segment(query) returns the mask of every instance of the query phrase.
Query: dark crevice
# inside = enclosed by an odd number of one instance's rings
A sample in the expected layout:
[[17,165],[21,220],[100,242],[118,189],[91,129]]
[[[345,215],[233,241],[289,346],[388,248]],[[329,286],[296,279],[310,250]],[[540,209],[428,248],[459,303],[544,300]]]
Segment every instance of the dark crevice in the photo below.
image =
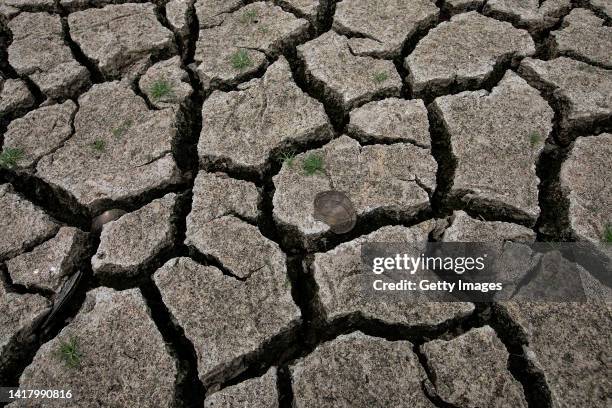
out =
[[[332,341],[339,336],[348,334],[358,331],[370,336],[382,338],[390,341],[405,340],[412,342],[417,347],[426,342],[439,338],[447,340],[454,338],[476,327],[480,327],[488,323],[489,315],[489,305],[485,304],[477,307],[474,312],[466,316],[450,319],[440,324],[432,326],[413,326],[398,324],[390,324],[373,319],[367,319],[356,313],[342,318],[336,319],[331,323],[320,321],[313,325],[309,324],[304,325],[312,327],[297,328],[292,335],[297,336],[291,344],[279,349],[278,346],[264,346],[264,349],[269,348],[268,352],[259,353],[257,357],[249,362],[248,368],[232,378],[232,370],[217,375],[216,379],[225,377],[229,379],[219,385],[217,382],[213,389],[215,391],[265,374],[271,366],[286,368],[298,359],[305,357],[314,351],[321,344]],[[286,390],[280,397],[286,402],[291,399],[292,394],[286,394],[287,387],[290,383],[290,374],[281,374],[281,389]]]
[[521,383],[529,408],[553,408],[551,393],[544,375],[527,356],[525,347],[528,347],[528,341],[526,335],[523,331],[507,314],[501,305],[493,305],[492,312],[492,316],[490,324],[495,330],[497,335],[504,344],[509,354],[508,368],[513,377]]
[[435,388],[436,380],[435,372],[430,368],[426,355],[421,350],[421,346],[414,345],[413,350],[426,374],[427,379],[422,382],[422,391],[424,394],[433,405],[438,408],[462,408],[445,401],[438,395]]
[[30,294],[42,296],[48,299],[52,299],[55,294],[52,290],[42,288],[34,287],[28,287],[24,285],[20,284],[16,284],[12,279],[5,264],[0,264],[0,274],[1,274],[6,287],[7,287],[13,292],[19,294]]
[[5,180],[11,183],[14,189],[32,203],[40,207],[48,214],[62,223],[88,231],[90,227],[90,213],[88,209],[80,204],[69,192],[49,184],[38,177],[25,171],[18,170],[16,171],[0,169],[0,174],[4,173]]
[[65,44],[69,47],[75,60],[87,69],[89,73],[91,81],[96,84],[104,82],[104,77],[95,62],[89,59],[84,53],[76,42],[72,38],[70,32],[70,28],[66,17],[62,17],[61,21]]
[[[537,241],[546,242],[544,241],[562,242],[571,240],[571,234],[569,224],[569,201],[561,188],[559,176],[562,164],[567,157],[568,150],[552,143],[547,142],[539,158],[536,169],[536,174],[540,180],[538,197],[540,210],[540,214],[535,227],[537,235]],[[558,128],[558,122],[555,122],[552,134],[555,135]]]
[[277,390],[279,398],[279,408],[290,408],[294,407],[294,402],[292,386],[290,370],[289,370],[288,366],[282,366],[277,369]]
[[288,61],[291,69],[294,81],[299,88],[308,95],[322,103],[327,114],[335,131],[339,134],[343,132],[348,121],[348,112],[345,112],[343,107],[326,95],[325,86],[321,83],[309,81],[305,68],[305,63],[299,59],[296,49],[286,52],[284,55]]
[[186,336],[183,329],[179,327],[164,303],[160,292],[156,285],[150,280],[139,287],[151,312],[150,314],[171,353],[176,358],[177,372],[176,385],[174,399],[174,406],[178,408],[201,408],[204,402],[205,390],[203,385],[198,376],[197,357],[194,345]]
[[438,165],[436,177],[436,188],[431,199],[433,215],[438,218],[442,218],[452,213],[452,208],[449,203],[449,195],[452,189],[455,171],[457,165],[457,161],[453,154],[450,140],[450,136],[444,124],[444,120],[441,112],[435,104],[430,104],[427,106],[429,125],[429,131],[432,141],[431,152]]
[[[125,270],[121,271],[113,269],[109,271],[103,270],[94,275],[89,283],[89,290],[101,286],[109,287],[118,290],[123,290],[138,287],[148,282],[153,274],[171,259],[190,256],[188,248],[183,243],[185,239],[186,223],[186,218],[191,209],[191,204],[192,194],[191,189],[183,192],[178,192],[170,221],[174,230],[174,237],[172,243],[159,251],[150,259],[144,262],[137,268],[133,270]],[[137,208],[129,210],[128,213],[137,210]]]
[[499,83],[506,74],[508,70],[513,70],[518,68],[521,62],[524,57],[512,54],[508,54],[499,57],[494,65],[493,69],[483,80],[476,78],[461,78],[455,77],[448,85],[445,80],[444,83],[435,83],[435,81],[429,82],[423,90],[419,91],[412,90],[412,97],[424,99],[426,105],[431,104],[437,97],[453,95],[467,91],[483,91],[491,92]]
[[[80,309],[85,299],[86,289],[86,283],[92,275],[90,262],[91,256],[97,245],[96,237],[90,237],[85,253],[74,270],[80,271],[82,275],[75,288],[69,292],[67,299],[54,299],[58,306],[52,313],[45,316],[35,323],[35,330],[25,339],[21,339],[15,353],[10,353],[14,358],[7,364],[0,367],[0,383],[4,386],[18,387],[19,379],[26,367],[31,364],[40,347],[45,343],[56,337],[59,333],[76,315]],[[7,404],[0,401],[0,407]]]

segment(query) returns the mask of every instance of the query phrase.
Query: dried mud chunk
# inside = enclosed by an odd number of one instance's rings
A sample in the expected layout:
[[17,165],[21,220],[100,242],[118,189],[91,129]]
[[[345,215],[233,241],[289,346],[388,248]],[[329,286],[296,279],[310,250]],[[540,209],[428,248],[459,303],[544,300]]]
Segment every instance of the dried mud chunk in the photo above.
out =
[[228,14],[241,8],[245,2],[244,0],[197,0],[195,3],[195,8],[200,28],[208,28],[219,25],[221,24]]
[[275,0],[275,3],[291,11],[300,16],[304,16],[317,25],[321,23],[325,13],[329,0]]
[[506,222],[477,220],[471,217],[463,211],[454,211],[451,225],[447,228],[443,234],[443,241],[450,242],[495,242],[508,241],[529,243],[535,241],[536,235],[534,231],[521,225]]
[[0,121],[8,117],[12,116],[33,106],[35,102],[34,98],[24,81],[15,79],[4,79],[0,78]]
[[181,38],[186,39],[189,34],[189,16],[188,16],[190,5],[190,0],[171,0],[166,3],[165,9],[166,11],[166,16],[169,24],[172,28],[174,32],[178,34]]
[[276,56],[287,46],[302,38],[307,32],[309,24],[306,20],[297,18],[291,14],[284,11],[279,7],[266,2],[257,2],[248,5],[224,17],[223,22],[216,26],[201,30],[197,41],[194,59],[197,65],[197,71],[205,89],[225,85],[235,85],[267,64],[267,56]]
[[0,370],[5,369],[18,355],[21,347],[29,342],[29,338],[39,323],[45,316],[48,312],[50,308],[49,302],[42,296],[30,294],[19,294],[7,292],[3,284],[0,282]]
[[35,248],[30,252],[15,257],[7,262],[7,268],[13,283],[23,285],[28,288],[39,289],[58,293],[70,275],[75,273],[85,254],[87,243],[87,233],[72,227],[62,227],[54,237]]
[[151,4],[135,4],[108,5],[101,9],[90,9],[73,13],[68,16],[71,37],[79,46],[85,55],[96,64],[103,75],[108,78],[116,78],[128,73],[134,73],[150,60],[151,56],[174,53],[175,49],[174,40],[172,32],[161,25],[155,16],[155,6]]
[[8,58],[10,64],[18,74],[28,76],[48,98],[59,99],[74,97],[82,89],[90,83],[89,73],[86,68],[78,63],[74,58],[69,47],[64,42],[61,21],[59,16],[46,13],[21,13],[10,21],[8,25],[13,35],[13,40],[8,49]]
[[333,28],[340,33],[347,35],[358,34],[359,38],[349,38],[349,45],[354,54],[375,56],[381,58],[394,58],[400,55],[404,43],[416,33],[434,24],[437,20],[439,10],[431,0],[398,0],[381,2],[374,0],[344,0],[336,5],[336,9],[334,17]]
[[612,167],[609,162],[612,155],[612,134],[602,134],[597,136],[583,137],[577,138],[569,155],[562,166],[560,174],[560,182],[569,199],[569,220],[573,233],[581,240],[587,240],[595,243],[610,242],[609,236],[612,235],[612,187],[610,183],[612,179]]
[[431,370],[436,394],[444,401],[454,406],[459,406],[467,408],[488,407],[511,408],[527,407],[521,384],[511,375],[507,368],[509,355],[504,345],[491,327],[486,326],[479,328],[473,329],[462,335],[449,341],[437,340],[425,343],[421,348],[427,360],[427,364]]
[[430,233],[435,227],[434,222],[428,221],[410,228],[402,227],[384,227],[372,233],[343,244],[328,252],[315,254],[314,261],[311,267],[311,271],[316,282],[323,312],[329,321],[342,318],[352,318],[356,317],[381,321],[387,324],[396,325],[434,326],[455,318],[466,316],[474,309],[473,304],[456,302],[444,303],[429,302],[418,298],[418,293],[411,298],[400,299],[396,298],[383,299],[383,295],[371,294],[366,291],[366,286],[370,280],[363,269],[361,248],[364,243],[389,243],[406,244],[408,248],[413,248],[415,256],[419,256],[424,249]]
[[133,1],[129,0],[59,0],[61,6],[65,11],[71,12],[93,8],[101,8],[104,6],[113,4],[134,3],[143,3],[147,0],[137,0]]
[[392,62],[361,56],[354,55],[349,46],[349,39],[334,32],[330,31],[315,39],[297,47],[297,54],[304,64],[306,80],[335,105],[345,112],[376,97],[387,96],[399,96],[402,85],[402,81]]
[[556,408],[606,408],[609,404],[609,391],[612,387],[609,364],[612,341],[609,329],[612,323],[612,316],[610,310],[610,303],[554,303],[528,302],[508,302],[501,305],[509,317],[517,324],[523,339],[525,351],[535,369],[544,373],[548,387],[551,392],[552,406]]
[[442,9],[450,15],[453,15],[469,11],[478,10],[485,2],[485,0],[445,0]]
[[247,380],[235,385],[226,388],[206,398],[204,402],[204,408],[239,408],[243,407],[260,408],[278,408],[278,392],[276,384],[277,377],[275,368],[271,368],[266,374],[260,377]]
[[413,346],[409,341],[393,341],[367,336],[359,332],[348,335],[344,335],[319,346],[310,354],[291,366],[292,384],[294,396],[294,407],[298,408],[332,406],[342,408],[361,407],[435,408],[422,391],[421,382],[427,378],[425,372],[419,363],[417,355],[412,352]]
[[559,102],[561,117],[561,133],[560,138],[563,143],[571,141],[570,135],[575,131],[579,131],[596,127],[612,117],[612,71],[592,66],[586,63],[564,57],[560,57],[549,61],[544,61],[528,58],[522,61],[518,72],[540,90],[551,94]]
[[57,186],[71,193],[77,201],[95,213],[112,202],[134,198],[146,192],[160,189],[176,183],[180,178],[179,171],[171,153],[172,143],[178,129],[174,110],[149,111],[144,101],[131,90],[117,81],[95,85],[79,99],[79,109],[74,120],[75,134],[58,150],[42,159],[37,166],[37,175],[53,186]]
[[218,261],[233,275],[241,279],[246,279],[259,270],[267,268],[281,271],[285,269],[285,257],[276,243],[264,237],[260,232],[258,228],[243,221],[233,216],[224,216],[208,222],[196,231],[189,227],[186,241],[187,245],[192,245],[202,253],[213,258]]
[[15,164],[20,167],[28,167],[34,165],[39,159],[55,150],[72,135],[72,120],[77,108],[76,104],[71,101],[67,101],[62,104],[48,106],[32,111],[23,117],[15,120],[10,123],[5,134],[4,148],[18,149],[23,154]]
[[263,78],[250,81],[241,90],[230,92],[215,92],[205,101],[202,109],[203,121],[198,147],[198,152],[201,160],[207,162],[222,162],[232,168],[247,169],[261,175],[269,165],[269,161],[276,152],[293,144],[327,140],[331,139],[333,132],[322,104],[306,94],[294,83],[288,62],[281,56],[278,61],[269,67]]
[[15,8],[19,10],[35,12],[36,11],[46,11],[50,12],[54,10],[55,6],[54,0],[4,0],[3,2],[5,6],[11,7]]
[[563,25],[561,29],[551,33],[553,42],[554,50],[557,55],[564,55],[588,62],[604,66],[608,68],[612,68],[612,54],[609,52],[612,47],[612,27],[604,25],[604,20],[598,17],[590,11],[585,9],[574,9],[563,21]]
[[426,108],[422,100],[406,100],[395,98],[390,98],[379,101],[370,102],[350,112],[350,121],[347,129],[347,133],[361,142],[367,143],[372,142],[396,142],[400,141],[413,143],[423,147],[430,147],[431,142],[429,132],[429,125]]
[[194,182],[192,210],[187,219],[188,237],[192,236],[208,222],[226,215],[234,215],[254,223],[259,215],[259,193],[255,184],[241,180],[233,179],[222,173],[213,174],[201,171]]
[[2,184],[0,187],[0,232],[0,259],[10,258],[23,252],[54,235],[59,228],[55,221],[40,209],[14,192],[12,188],[9,184]]
[[483,10],[484,14],[495,18],[507,20],[516,24],[517,26],[526,28],[530,31],[535,32],[544,30],[556,24],[572,7],[571,0],[491,0],[486,2]]
[[95,275],[107,277],[114,276],[133,276],[158,255],[172,246],[176,231],[172,220],[176,198],[176,194],[168,194],[162,198],[155,200],[138,210],[123,216],[116,220],[104,225],[100,239],[100,245],[91,261],[93,269]]
[[256,271],[247,279],[243,281],[224,275],[218,268],[200,265],[187,258],[178,258],[170,261],[155,273],[154,280],[160,290],[163,300],[173,317],[184,330],[186,335],[194,344],[198,359],[198,370],[200,377],[205,384],[216,381],[224,381],[220,376],[234,376],[245,370],[252,355],[260,351],[268,340],[296,326],[300,318],[299,310],[292,300],[285,269],[264,267]]
[[435,113],[449,138],[453,154],[457,162],[451,194],[471,205],[501,211],[507,215],[531,224],[535,223],[540,211],[538,204],[538,189],[539,179],[536,173],[536,163],[544,146],[544,142],[552,130],[553,111],[537,90],[529,86],[527,82],[512,72],[508,72],[499,84],[491,92],[483,91],[467,92],[437,98],[432,105]]
[[534,43],[527,31],[514,28],[510,23],[498,21],[475,12],[470,12],[453,16],[450,21],[442,23],[430,31],[418,44],[414,50],[405,60],[405,65],[409,72],[408,78],[416,95],[439,94],[455,86],[466,88],[479,87],[489,79],[499,65],[535,53]]
[[160,109],[170,107],[177,107],[187,102],[193,91],[189,82],[189,77],[187,72],[181,68],[181,58],[177,56],[168,60],[162,61],[155,64],[147,70],[145,74],[139,79],[139,87],[144,93],[153,106]]
[[437,164],[428,150],[409,144],[375,145],[362,147],[354,140],[346,136],[341,136],[321,148],[298,155],[293,160],[284,162],[281,170],[273,179],[275,187],[273,217],[282,228],[300,236],[288,238],[298,240],[303,245],[312,249],[316,245],[316,240],[331,233],[329,226],[314,219],[314,199],[319,192],[334,190],[347,194],[354,206],[358,217],[381,213],[398,220],[413,217],[420,212],[429,209],[429,192],[435,190]]
[[609,0],[583,0],[582,3],[589,3],[592,8],[608,18],[608,19],[612,19],[612,2]]
[[[71,389],[79,406],[121,406],[130,405],[148,408],[170,406],[174,400],[174,386],[177,373],[175,361],[168,351],[161,335],[149,315],[147,304],[138,290],[134,289],[119,292],[106,288],[99,288],[89,292],[85,302],[77,316],[53,339],[40,348],[31,364],[24,371],[20,379],[20,385],[33,389],[37,383],[51,389]],[[17,407],[66,407],[66,400],[22,400],[11,405]],[[72,350],[72,354],[60,353],[62,348]]]

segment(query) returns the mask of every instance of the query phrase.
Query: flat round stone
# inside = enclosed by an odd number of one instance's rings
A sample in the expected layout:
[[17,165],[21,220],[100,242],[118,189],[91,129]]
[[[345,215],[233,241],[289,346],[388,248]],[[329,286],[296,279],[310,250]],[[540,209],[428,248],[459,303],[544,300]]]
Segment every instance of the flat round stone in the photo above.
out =
[[[384,213],[391,217],[399,219],[412,217],[429,207],[429,198],[428,191],[435,189],[437,164],[428,150],[409,144],[375,145],[361,147],[359,143],[347,136],[341,136],[321,148],[298,155],[290,162],[285,162],[280,171],[273,179],[275,187],[273,216],[275,220],[287,234],[285,239],[292,240],[310,248],[316,247],[316,241],[330,232],[330,226],[314,218],[314,199],[319,192],[333,190],[339,191],[347,195],[353,204],[358,217],[362,217],[374,213]],[[321,162],[320,168],[309,174],[304,168],[311,161]]]

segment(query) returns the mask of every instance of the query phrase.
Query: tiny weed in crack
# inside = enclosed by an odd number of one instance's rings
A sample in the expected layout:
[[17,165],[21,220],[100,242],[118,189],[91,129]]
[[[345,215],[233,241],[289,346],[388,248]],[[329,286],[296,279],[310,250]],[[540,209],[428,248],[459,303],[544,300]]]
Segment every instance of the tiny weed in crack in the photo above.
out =
[[105,141],[100,139],[96,139],[91,145],[93,150],[97,152],[101,152],[105,151],[106,147],[106,143]]
[[112,133],[114,137],[119,138],[123,136],[129,129],[132,126],[133,122],[129,119],[125,121],[118,127],[113,129]]
[[63,341],[60,345],[56,352],[56,357],[64,363],[66,367],[71,368],[77,368],[80,364],[83,356],[79,348],[78,344],[78,340],[76,337],[72,337],[67,341]]
[[388,73],[386,72],[380,72],[375,74],[374,73],[373,78],[374,82],[378,84],[385,82],[389,77]]
[[240,20],[243,24],[245,24],[256,23],[257,21],[258,14],[256,10],[249,10],[244,12]]
[[171,83],[166,80],[162,78],[156,80],[151,86],[149,90],[151,97],[155,102],[166,96],[172,96],[174,91]]
[[612,224],[607,224],[609,225],[606,225],[603,236],[603,241],[606,243],[612,243]]
[[296,155],[295,152],[291,151],[289,152],[283,153],[280,158],[280,160],[283,164],[287,164],[290,168],[292,168],[294,164]]
[[531,132],[529,136],[529,140],[532,147],[535,147],[542,139],[542,138],[539,133],[535,132]]
[[322,172],[324,167],[324,160],[322,156],[313,153],[313,154],[308,155],[305,159],[303,163],[303,169],[306,175],[313,175],[317,172]]
[[13,148],[7,147],[0,154],[0,167],[12,169],[12,168],[16,167],[17,163],[23,158],[24,154],[23,150],[17,148]]
[[246,50],[241,49],[234,53],[231,57],[231,64],[233,68],[241,71],[253,65],[252,61]]

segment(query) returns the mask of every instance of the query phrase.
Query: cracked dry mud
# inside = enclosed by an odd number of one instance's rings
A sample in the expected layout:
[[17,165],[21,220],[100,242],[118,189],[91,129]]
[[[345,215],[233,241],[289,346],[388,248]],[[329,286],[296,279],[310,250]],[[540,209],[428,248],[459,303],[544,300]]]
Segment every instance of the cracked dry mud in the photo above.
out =
[[[492,249],[541,241],[577,241],[610,262],[612,231],[612,3],[608,0],[268,0],[0,0],[0,386],[72,390],[74,399],[14,401],[9,407],[241,407],[608,408],[612,400],[610,277],[581,266],[578,271],[589,298],[586,303],[478,302],[431,302],[424,299],[373,298],[363,291],[362,245],[375,242],[406,243],[418,257],[427,242],[489,242]],[[332,189],[349,198],[357,218],[354,230],[339,235],[314,215],[314,197]],[[529,271],[551,260],[526,250],[518,263]],[[98,229],[91,222],[110,209],[122,215]],[[519,287],[515,277],[506,282],[511,292]]]

